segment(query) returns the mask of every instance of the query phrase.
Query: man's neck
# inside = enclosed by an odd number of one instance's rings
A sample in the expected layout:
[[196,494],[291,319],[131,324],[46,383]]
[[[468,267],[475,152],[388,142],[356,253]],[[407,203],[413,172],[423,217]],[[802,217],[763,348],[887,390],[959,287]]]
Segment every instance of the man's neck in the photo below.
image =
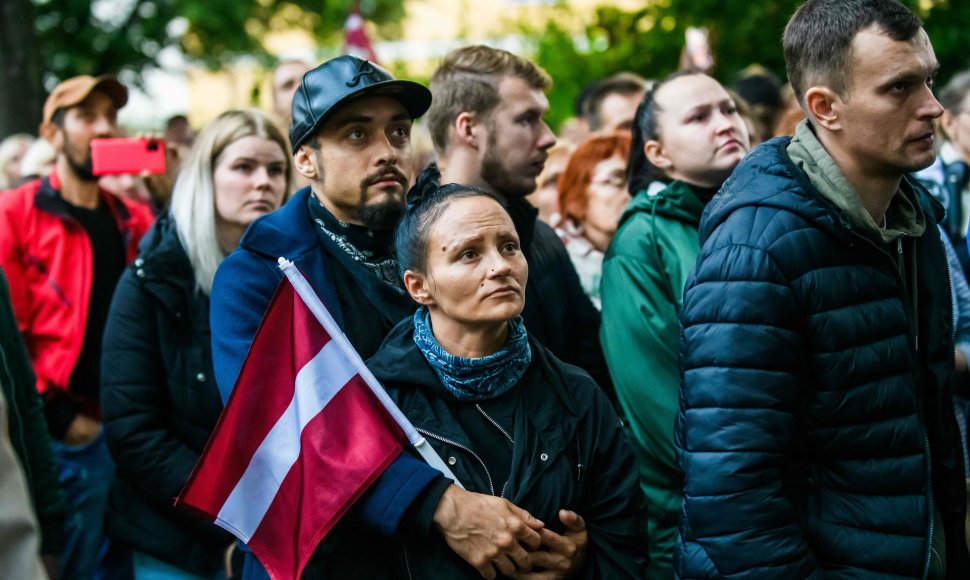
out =
[[56,160],[56,170],[60,185],[60,193],[63,200],[75,206],[90,209],[97,208],[100,200],[100,192],[97,181],[89,181],[78,177],[62,153]]
[[902,175],[892,176],[873,173],[860,161],[846,154],[842,150],[828,142],[823,136],[818,135],[820,141],[841,171],[858,196],[861,202],[876,224],[882,223],[892,199],[898,190],[902,179]]
[[327,197],[321,191],[324,184],[310,180],[310,185],[313,199],[336,219],[342,222],[357,225],[364,225],[354,211],[345,210],[337,206]]
[[441,175],[440,180],[441,184],[455,183],[480,187],[490,192],[502,196],[501,192],[496,191],[493,186],[482,178],[480,161],[474,151],[456,150],[440,157],[437,163]]
[[893,197],[899,189],[902,177],[888,178],[881,176],[869,176],[855,172],[846,171],[845,167],[836,159],[837,163],[842,167],[847,179],[860,198],[862,204],[877,224],[882,223]]

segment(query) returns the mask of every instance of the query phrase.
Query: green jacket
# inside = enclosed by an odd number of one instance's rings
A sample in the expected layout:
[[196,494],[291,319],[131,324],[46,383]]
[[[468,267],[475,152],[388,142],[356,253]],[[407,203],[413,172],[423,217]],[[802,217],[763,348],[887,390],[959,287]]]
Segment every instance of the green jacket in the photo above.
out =
[[58,475],[40,397],[35,386],[35,376],[11,306],[9,287],[4,273],[0,268],[0,385],[8,404],[10,438],[15,452],[22,465],[33,501],[33,506],[40,524],[42,541],[41,550],[42,554],[60,554],[65,543],[64,525],[67,511],[66,500],[58,482]]
[[672,552],[681,504],[683,479],[674,457],[673,432],[680,384],[679,367],[679,313],[682,305],[684,285],[699,253],[698,224],[705,205],[688,185],[676,180],[667,186],[657,183],[638,193],[626,209],[604,260],[601,287],[603,309],[600,336],[609,370],[629,428],[638,462],[641,486],[649,502],[650,578],[672,578]]

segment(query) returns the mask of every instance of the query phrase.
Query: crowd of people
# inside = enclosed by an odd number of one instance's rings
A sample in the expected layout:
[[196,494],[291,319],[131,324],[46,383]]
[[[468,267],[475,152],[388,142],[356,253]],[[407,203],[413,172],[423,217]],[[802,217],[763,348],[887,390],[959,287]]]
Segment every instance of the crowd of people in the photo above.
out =
[[705,70],[683,68],[651,81],[629,71],[594,81],[580,93],[573,117],[555,134],[545,120],[554,79],[526,57],[483,45],[460,47],[442,58],[427,87],[349,54],[319,64],[282,61],[272,75],[274,110],[228,110],[195,132],[181,115],[165,127],[167,168],[161,175],[94,175],[90,142],[121,135],[117,117],[129,90],[112,76],[82,76],[62,81],[47,98],[38,137],[15,134],[0,143],[0,571],[14,579],[266,579],[270,575],[244,542],[175,504],[233,392],[265,313],[284,277],[276,262],[282,256],[298,267],[387,393],[452,471],[451,480],[409,448],[397,455],[318,545],[302,574],[307,578],[966,578],[970,573],[967,525],[970,317],[967,231],[970,218],[970,73],[957,74],[938,92],[932,84],[940,66],[919,18],[896,0],[807,0],[792,16],[782,37],[788,85],[754,65],[725,87]]

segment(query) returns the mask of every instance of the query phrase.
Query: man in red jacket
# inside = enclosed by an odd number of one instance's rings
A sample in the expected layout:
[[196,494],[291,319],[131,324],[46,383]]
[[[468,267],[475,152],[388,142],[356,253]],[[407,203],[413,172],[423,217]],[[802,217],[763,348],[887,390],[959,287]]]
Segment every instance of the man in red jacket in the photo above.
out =
[[37,387],[44,400],[48,428],[52,435],[62,483],[72,508],[67,527],[68,541],[62,561],[65,578],[90,579],[99,567],[108,578],[121,565],[103,543],[101,524],[114,468],[102,437],[99,401],[101,338],[112,293],[121,272],[137,253],[137,244],[153,219],[148,210],[115,197],[100,189],[91,168],[91,140],[115,136],[117,111],[127,103],[127,89],[112,77],[77,76],[60,83],[46,100],[40,132],[58,151],[51,176],[30,182],[0,195],[0,265],[10,277],[13,308],[37,375]]

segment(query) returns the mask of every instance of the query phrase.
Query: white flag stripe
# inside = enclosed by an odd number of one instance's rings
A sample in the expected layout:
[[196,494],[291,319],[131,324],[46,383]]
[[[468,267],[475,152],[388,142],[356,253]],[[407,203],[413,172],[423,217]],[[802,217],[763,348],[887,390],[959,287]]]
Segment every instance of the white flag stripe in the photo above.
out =
[[343,354],[335,341],[331,339],[318,354],[300,370],[296,378],[294,396],[286,410],[257,449],[246,470],[233,490],[217,516],[217,523],[224,528],[236,530],[243,541],[248,542],[258,527],[274,499],[283,480],[299,457],[301,434],[307,423],[318,415],[347,382],[357,374],[357,370]]
[[297,294],[343,352],[349,361],[354,365],[361,377],[401,429],[410,443],[416,448],[429,465],[439,470],[457,486],[465,489],[450,469],[425,440],[392,400],[365,364],[344,333],[308,282],[296,266],[284,257],[279,257],[278,263],[281,270],[290,282]]
[[344,333],[303,275],[292,263],[281,256],[278,260],[281,269],[307,307],[314,315],[334,341],[338,343],[346,356],[355,366],[367,385],[400,427],[411,444],[416,446],[423,438],[410,422],[393,402],[365,364]]

